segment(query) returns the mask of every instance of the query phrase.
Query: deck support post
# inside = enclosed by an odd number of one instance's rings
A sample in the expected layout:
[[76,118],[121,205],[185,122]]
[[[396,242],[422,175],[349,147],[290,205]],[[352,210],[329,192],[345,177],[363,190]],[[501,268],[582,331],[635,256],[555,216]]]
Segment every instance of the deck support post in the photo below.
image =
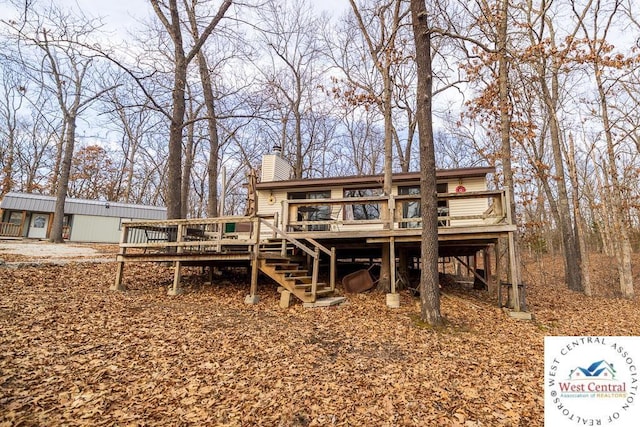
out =
[[257,289],[259,261],[260,229],[260,221],[257,217],[254,221],[255,242],[253,246],[251,257],[251,275],[250,294],[245,297],[245,304],[257,304],[259,301],[259,297],[257,294]]
[[333,292],[335,289],[336,266],[336,251],[335,247],[331,247],[330,264],[330,288]]
[[[124,261],[118,261],[118,265],[117,267],[115,281],[110,290],[119,291],[125,291],[126,289],[122,284],[123,275],[124,269]],[[120,245],[118,258],[122,260],[121,255],[126,255],[126,249],[122,245],[128,241],[129,231],[127,224],[123,224],[122,229],[120,240]]]
[[409,278],[408,257],[407,248],[400,248],[398,255],[398,272],[399,280],[403,283],[405,287],[409,286]]
[[110,290],[119,291],[124,291],[127,289],[122,285],[122,281],[124,266],[124,262],[118,262],[115,281]]
[[315,302],[317,298],[317,286],[319,270],[320,252],[319,248],[316,245],[315,250],[315,255],[313,261],[311,292],[313,298],[313,302]]
[[[182,294],[184,291],[180,288],[181,274],[181,261],[175,261],[174,268],[174,279],[172,288],[167,292],[168,295],[173,296]],[[177,231],[176,242],[179,243],[183,241],[184,228],[184,224],[178,224]],[[183,246],[178,245],[176,249],[176,253],[179,254],[183,252]]]
[[390,273],[391,289],[391,293],[387,294],[386,301],[388,308],[399,308],[400,304],[399,294],[396,293],[396,265],[395,242],[395,238],[390,236],[389,247],[389,255]]
[[512,285],[513,305],[514,311],[519,312],[521,311],[520,303],[519,290],[518,286],[519,286],[520,279],[518,276],[518,268],[516,262],[516,257],[515,240],[513,232],[509,232],[508,235],[509,257],[509,278]]
[[483,264],[485,271],[485,276],[487,280],[488,290],[489,294],[492,295],[494,294],[496,287],[496,281],[492,279],[491,256],[490,250],[488,246],[483,249]]
[[252,252],[251,261],[251,277],[250,294],[245,297],[245,304],[255,304],[259,302],[259,297],[257,294],[258,268],[258,257],[257,244]]
[[502,278],[502,273],[501,256],[500,249],[501,243],[499,239],[494,246],[495,270],[496,284],[497,288],[498,302],[498,306],[502,306],[502,288],[501,284]]
[[167,293],[168,295],[173,296],[182,294],[184,291],[180,288],[181,274],[181,261],[176,261],[174,267],[174,279],[172,287]]

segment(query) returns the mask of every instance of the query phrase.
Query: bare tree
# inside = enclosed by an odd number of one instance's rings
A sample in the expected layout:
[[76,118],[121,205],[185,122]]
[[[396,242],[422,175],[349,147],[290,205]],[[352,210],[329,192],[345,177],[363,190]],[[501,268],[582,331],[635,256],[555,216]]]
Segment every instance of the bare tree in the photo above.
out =
[[48,10],[39,11],[34,8],[26,8],[21,22],[10,21],[5,23],[13,33],[22,49],[20,53],[22,62],[29,71],[30,79],[43,87],[56,99],[62,119],[64,133],[61,140],[61,157],[60,166],[54,173],[60,175],[57,183],[55,208],[50,240],[57,243],[63,242],[62,233],[63,229],[64,207],[68,189],[69,177],[74,150],[78,117],[109,88],[102,88],[96,85],[97,80],[92,78],[91,73],[96,71],[95,58],[79,46],[88,44],[87,40],[98,28],[98,24],[90,20],[76,18],[59,8],[52,7]]
[[0,174],[0,198],[13,189],[15,182],[14,172],[15,168],[19,128],[18,113],[23,103],[26,90],[26,83],[18,78],[18,73],[13,69],[9,67],[9,62],[0,64],[0,69],[2,76],[2,91],[0,101],[0,113],[2,120],[4,126],[0,127],[0,163],[1,167]]
[[156,14],[169,36],[173,45],[173,72],[172,105],[169,130],[168,155],[167,217],[171,219],[182,217],[181,195],[182,185],[182,139],[186,107],[185,94],[188,66],[202,48],[205,42],[214,30],[232,4],[232,0],[224,0],[220,5],[216,13],[212,18],[208,19],[208,23],[199,36],[187,50],[185,47],[182,28],[183,19],[177,0],[170,0],[166,2],[158,0],[150,0]]
[[433,326],[442,325],[443,321],[440,311],[440,304],[438,262],[437,196],[435,154],[433,139],[432,108],[432,81],[433,77],[431,61],[431,32],[424,0],[411,0],[411,13],[416,50],[416,59],[418,74],[418,85],[417,92],[418,106],[417,110],[419,131],[421,172],[420,181],[422,227],[420,292],[421,306],[421,318]]

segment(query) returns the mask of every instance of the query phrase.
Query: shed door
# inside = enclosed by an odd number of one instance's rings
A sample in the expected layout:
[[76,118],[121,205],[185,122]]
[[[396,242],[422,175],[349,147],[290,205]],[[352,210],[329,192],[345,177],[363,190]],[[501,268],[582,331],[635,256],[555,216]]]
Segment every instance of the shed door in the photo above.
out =
[[47,237],[46,235],[48,227],[49,214],[44,213],[33,213],[31,218],[28,235],[29,238],[38,238],[43,239]]

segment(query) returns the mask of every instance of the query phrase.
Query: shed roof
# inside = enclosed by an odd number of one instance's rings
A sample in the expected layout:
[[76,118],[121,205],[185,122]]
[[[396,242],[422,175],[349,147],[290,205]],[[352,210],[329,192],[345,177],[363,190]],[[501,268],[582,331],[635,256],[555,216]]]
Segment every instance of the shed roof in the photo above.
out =
[[[292,189],[306,187],[334,187],[339,186],[346,187],[381,186],[384,180],[384,175],[362,175],[360,176],[318,178],[295,180],[289,180],[262,182],[256,184],[256,189]],[[495,167],[472,167],[473,168],[438,169],[436,172],[437,179],[451,179],[460,178],[483,177],[490,173],[495,173]],[[419,182],[420,178],[420,172],[409,172],[407,173],[399,173],[393,174],[392,180],[394,184],[403,184]]]
[[[100,216],[139,219],[162,220],[166,219],[166,208],[144,205],[128,204],[115,202],[80,199],[67,198],[65,204],[65,214],[71,214],[93,216]],[[8,192],[0,202],[0,208],[6,210],[21,210],[36,212],[46,212],[50,213],[54,212],[56,197],[29,193]]]

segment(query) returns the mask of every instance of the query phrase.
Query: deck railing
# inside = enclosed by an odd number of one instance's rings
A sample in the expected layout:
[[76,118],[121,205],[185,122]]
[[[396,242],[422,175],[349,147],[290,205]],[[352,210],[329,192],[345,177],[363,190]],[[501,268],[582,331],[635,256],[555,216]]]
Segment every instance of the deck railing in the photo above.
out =
[[[333,199],[313,199],[287,200],[283,202],[282,228],[290,232],[313,231],[334,231],[362,229],[364,225],[373,228],[388,229],[419,228],[421,221],[419,213],[420,195],[395,195],[390,197],[384,196],[356,197]],[[509,215],[508,200],[505,191],[488,190],[459,193],[438,193],[438,224],[440,228],[480,226],[509,223]],[[468,201],[473,201],[471,206]]]
[[[170,255],[179,263],[183,260],[188,261],[208,255],[229,254],[233,255],[250,254],[254,264],[261,255],[261,244],[268,238],[281,239],[284,253],[288,243],[294,246],[310,257],[311,263],[310,270],[312,278],[311,294],[316,299],[321,253],[328,254],[330,265],[330,289],[335,290],[336,256],[335,248],[329,249],[311,238],[296,239],[274,225],[277,221],[278,215],[266,215],[249,217],[241,216],[195,219],[182,219],[159,221],[137,221],[123,222],[119,256],[120,262],[128,256],[138,257],[157,258],[157,253],[161,253],[160,257]],[[116,278],[114,289],[121,289],[122,267],[120,265]],[[255,294],[256,277],[252,279],[252,288],[251,295]],[[261,226],[270,230],[268,236],[261,233]],[[252,277],[258,273],[255,267],[252,271]],[[178,289],[177,280],[174,284],[174,291]]]
[[252,246],[259,242],[259,235],[255,231],[258,218],[234,216],[225,217],[190,219],[182,219],[159,221],[139,221],[123,222],[120,246],[121,254],[125,254],[129,249],[158,250],[167,250],[180,253],[191,252],[219,252],[223,247],[228,251],[238,250],[246,251],[248,246]]
[[4,222],[0,222],[0,236],[5,237],[21,237],[22,233],[22,226],[19,224],[8,223]]

